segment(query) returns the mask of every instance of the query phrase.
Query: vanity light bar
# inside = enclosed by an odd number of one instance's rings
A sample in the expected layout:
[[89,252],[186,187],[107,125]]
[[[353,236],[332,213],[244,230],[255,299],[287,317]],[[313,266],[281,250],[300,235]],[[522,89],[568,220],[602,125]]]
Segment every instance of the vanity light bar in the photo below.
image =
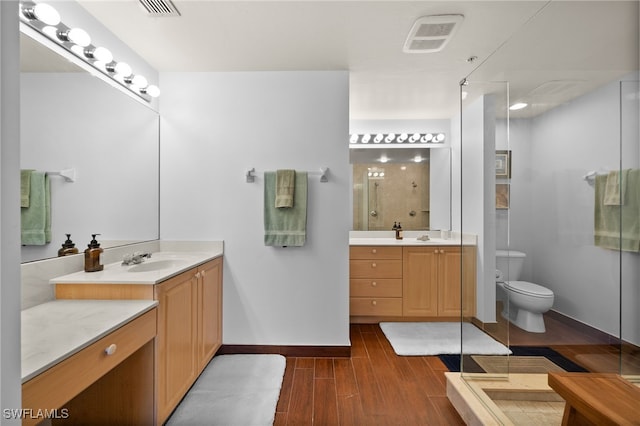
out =
[[385,134],[366,134],[350,134],[350,145],[354,145],[391,144],[395,145],[406,144],[443,144],[445,141],[445,133],[405,133],[397,134],[393,133]]
[[20,2],[20,20],[31,28],[43,35],[97,70],[146,101],[159,96],[161,91],[157,86],[148,84],[147,79],[143,76],[135,73],[127,63],[115,61],[110,51],[104,47],[93,45],[89,33],[79,28],[71,28],[61,22],[59,13],[51,6],[44,3]]

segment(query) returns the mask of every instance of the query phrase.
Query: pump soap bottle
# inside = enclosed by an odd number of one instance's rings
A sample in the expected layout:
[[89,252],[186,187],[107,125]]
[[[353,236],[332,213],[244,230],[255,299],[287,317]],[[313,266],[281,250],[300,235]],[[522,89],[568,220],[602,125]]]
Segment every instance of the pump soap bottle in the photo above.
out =
[[58,256],[60,257],[79,253],[78,249],[70,238],[71,234],[65,234],[67,238],[67,239],[62,245],[58,252]]
[[92,234],[92,239],[87,248],[84,252],[85,261],[84,262],[84,268],[85,272],[95,272],[103,270],[104,266],[101,264],[100,259],[101,254],[103,251],[96,239],[96,236],[101,234]]

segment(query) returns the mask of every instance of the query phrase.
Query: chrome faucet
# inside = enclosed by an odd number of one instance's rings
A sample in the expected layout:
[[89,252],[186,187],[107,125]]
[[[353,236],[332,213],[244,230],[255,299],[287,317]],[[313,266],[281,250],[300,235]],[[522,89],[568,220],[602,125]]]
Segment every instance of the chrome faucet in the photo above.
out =
[[140,263],[144,262],[145,259],[151,258],[152,254],[150,253],[135,252],[133,253],[126,254],[123,258],[122,265],[140,264]]

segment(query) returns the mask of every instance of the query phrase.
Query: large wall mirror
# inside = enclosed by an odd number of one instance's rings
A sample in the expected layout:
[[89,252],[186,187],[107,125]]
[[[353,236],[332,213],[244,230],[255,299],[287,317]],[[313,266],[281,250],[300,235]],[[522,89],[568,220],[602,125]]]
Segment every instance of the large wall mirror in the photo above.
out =
[[[51,242],[43,245],[22,245],[22,261],[26,262],[56,257],[68,233],[82,254],[93,234],[100,234],[99,240],[104,248],[159,239],[159,116],[153,109],[74,65],[23,32],[21,38],[21,169],[49,172],[51,192]],[[76,182],[69,182],[54,173],[73,168],[76,174]]]
[[417,148],[407,149],[403,148],[375,149],[361,148],[363,149],[350,149],[350,160],[352,164],[353,200],[353,231],[390,231],[395,222],[400,222],[404,230],[450,229],[450,148]]

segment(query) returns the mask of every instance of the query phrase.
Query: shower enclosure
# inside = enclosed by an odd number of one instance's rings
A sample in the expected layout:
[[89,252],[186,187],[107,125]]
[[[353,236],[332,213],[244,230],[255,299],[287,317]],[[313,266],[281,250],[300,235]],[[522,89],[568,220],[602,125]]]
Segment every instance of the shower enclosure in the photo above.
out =
[[[478,234],[477,313],[474,324],[510,349],[511,355],[497,356],[490,362],[465,350],[465,335],[462,336],[461,377],[470,383],[480,375],[509,382],[515,373],[539,375],[556,370],[619,374],[631,381],[640,381],[640,119],[640,86],[638,82],[638,2],[545,2],[532,19],[462,82],[460,88],[459,145],[452,147],[454,162],[454,191],[453,224],[464,233]],[[500,313],[514,308],[507,295],[497,291],[495,251],[499,249],[520,251],[526,254],[521,280],[541,285],[554,292],[554,304],[544,315],[545,333],[532,333],[515,326]],[[577,33],[594,25],[594,21],[618,23],[616,48],[606,53],[606,61],[595,64],[592,57],[579,62],[576,44],[586,42],[570,35],[560,35],[567,30],[562,17],[573,16]],[[545,50],[556,60],[547,69],[518,52]],[[493,400],[485,404],[489,410],[503,410],[495,419],[501,424],[505,418],[520,425],[508,411],[508,404]],[[516,110],[515,103],[528,104]],[[477,393],[479,386],[468,386]],[[559,37],[540,37],[544,33]]]

